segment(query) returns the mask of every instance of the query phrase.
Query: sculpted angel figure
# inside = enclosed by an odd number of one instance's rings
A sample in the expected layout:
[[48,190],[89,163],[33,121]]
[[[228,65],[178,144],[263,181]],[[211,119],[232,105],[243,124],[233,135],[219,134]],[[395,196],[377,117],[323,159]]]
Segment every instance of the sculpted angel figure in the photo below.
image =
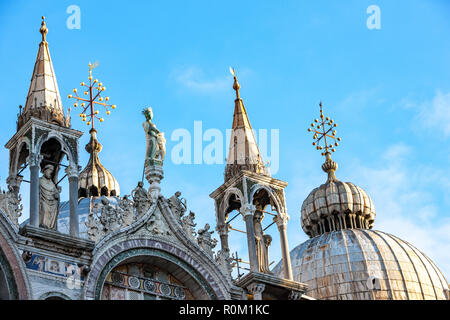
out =
[[56,185],[53,179],[54,166],[48,163],[43,169],[43,176],[39,180],[39,225],[44,228],[51,229],[57,229],[57,219],[59,207],[61,187]]

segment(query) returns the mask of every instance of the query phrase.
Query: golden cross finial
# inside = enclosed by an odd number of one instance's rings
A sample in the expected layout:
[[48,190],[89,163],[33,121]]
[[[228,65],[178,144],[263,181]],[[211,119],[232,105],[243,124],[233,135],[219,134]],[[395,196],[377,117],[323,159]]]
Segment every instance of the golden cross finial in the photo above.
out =
[[233,89],[236,91],[236,95],[237,99],[240,99],[239,92],[240,86],[237,80],[236,74],[235,73],[235,69],[231,67],[230,66],[230,70],[229,68],[231,74],[233,75],[234,79]]
[[48,30],[45,23],[45,16],[42,16],[42,21],[41,25],[40,32],[42,36],[42,42],[45,42],[46,40],[46,35],[48,32]]
[[[86,91],[84,91],[84,95],[89,95],[89,99],[84,99],[78,96],[77,89],[73,89],[75,96],[70,95],[69,93],[68,98],[73,98],[77,100],[73,106],[76,107],[78,106],[78,101],[82,101],[80,105],[82,109],[81,113],[79,114],[84,122],[88,116],[87,125],[91,125],[94,130],[94,122],[97,118],[101,123],[105,120],[98,116],[100,110],[94,110],[94,105],[100,105],[104,107],[108,116],[111,111],[107,108],[115,109],[116,105],[107,104],[106,101],[109,101],[109,97],[101,98],[101,93],[106,90],[106,87],[100,82],[96,79],[92,80],[92,70],[99,65],[96,61],[94,64],[89,63],[89,86],[83,82],[79,85],[86,87]],[[97,89],[97,93],[92,92]],[[89,114],[85,114],[88,109]],[[105,102],[101,101],[105,100]]]
[[[331,152],[335,152],[335,147],[339,146],[338,141],[341,141],[341,138],[336,137],[336,130],[334,129],[337,125],[334,120],[324,116],[322,106],[322,102],[319,103],[320,111],[320,120],[316,118],[309,129],[308,127],[308,131],[314,133],[313,137],[314,141],[313,144],[317,150],[326,150],[321,152],[322,155],[325,156]],[[329,144],[330,140],[333,143]],[[328,137],[328,142],[326,141]],[[320,144],[323,143],[323,146]]]

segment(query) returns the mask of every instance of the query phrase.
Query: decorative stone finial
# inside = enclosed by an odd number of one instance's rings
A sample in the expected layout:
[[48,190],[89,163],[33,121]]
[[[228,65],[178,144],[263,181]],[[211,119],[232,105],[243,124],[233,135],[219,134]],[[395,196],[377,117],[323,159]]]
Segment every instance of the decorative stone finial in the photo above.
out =
[[40,32],[42,35],[42,42],[46,42],[46,35],[48,32],[48,28],[46,26],[45,20],[45,16],[42,16],[42,21],[41,25]]
[[334,181],[334,182],[338,181],[338,180],[335,175],[335,172],[338,168],[338,164],[334,161],[331,159],[331,155],[328,151],[328,153],[326,153],[326,160],[322,165],[322,170],[328,174],[328,178],[327,182],[329,182]]
[[238,82],[237,77],[236,77],[234,68],[230,67],[230,73],[233,75],[234,79],[233,89],[236,91],[236,98],[239,99],[240,99],[239,93],[240,85]]

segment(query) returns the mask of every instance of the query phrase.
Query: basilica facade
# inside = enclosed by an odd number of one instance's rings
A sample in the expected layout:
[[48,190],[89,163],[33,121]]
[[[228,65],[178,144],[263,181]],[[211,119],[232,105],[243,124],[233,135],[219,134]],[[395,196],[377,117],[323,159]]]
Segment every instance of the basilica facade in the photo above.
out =
[[[329,175],[326,183],[313,190],[304,202],[299,213],[303,229],[310,238],[290,251],[287,234],[288,220],[284,189],[288,183],[272,177],[260,154],[240,92],[240,86],[233,69],[235,97],[232,131],[223,184],[210,194],[216,210],[215,221],[199,227],[180,192],[166,196],[161,184],[164,174],[165,146],[164,133],[157,127],[151,108],[143,110],[143,127],[146,137],[146,149],[144,175],[148,188],[144,187],[144,180],[137,182],[136,187],[126,195],[111,172],[100,161],[101,147],[93,121],[102,121],[93,112],[93,103],[115,108],[101,98],[102,86],[92,75],[93,65],[89,66],[89,84],[85,84],[89,98],[79,97],[76,91],[68,98],[74,98],[87,110],[82,117],[90,126],[90,140],[85,147],[90,159],[84,168],[79,162],[80,149],[78,141],[84,132],[72,128],[69,112],[64,112],[47,40],[48,29],[43,18],[40,30],[41,38],[24,109],[18,113],[17,129],[5,146],[9,151],[9,171],[6,190],[0,191],[0,300],[240,300],[385,299],[450,299],[448,284],[436,265],[412,245],[392,235],[372,230],[375,219],[375,207],[369,195],[361,188],[349,182],[341,182],[336,177],[337,164],[333,161],[327,145],[323,154],[326,159],[322,169]],[[244,261],[231,253],[229,238],[234,230],[230,222],[235,219],[243,219],[249,261]],[[273,240],[261,223],[269,220],[280,240],[281,260],[274,268],[269,262],[269,250]],[[19,218],[23,213],[21,188],[29,188],[29,218],[19,225]],[[65,178],[68,182],[68,199],[61,199],[60,183]],[[29,181],[25,180],[22,173],[29,170]]]

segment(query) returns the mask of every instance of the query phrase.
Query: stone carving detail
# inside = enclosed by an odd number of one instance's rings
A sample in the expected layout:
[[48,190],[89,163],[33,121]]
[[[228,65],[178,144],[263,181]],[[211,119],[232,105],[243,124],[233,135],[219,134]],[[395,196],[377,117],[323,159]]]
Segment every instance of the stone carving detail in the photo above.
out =
[[169,198],[168,203],[169,201],[169,206],[179,221],[181,221],[183,214],[186,212],[187,208],[186,200],[184,198],[180,198],[182,192],[178,191],[174,194],[174,195]]
[[23,206],[21,203],[21,195],[19,194],[20,184],[23,178],[19,177],[15,177],[13,178],[11,177],[7,179],[8,189],[7,191],[0,189],[0,209],[5,213],[6,213],[9,218],[14,224],[14,225],[18,226],[18,219],[22,214]]
[[148,195],[147,191],[143,188],[143,182],[139,181],[137,186],[136,188],[132,190],[131,195],[133,197],[134,205],[135,209],[136,207],[137,214],[137,218],[139,218],[145,214],[148,210],[149,209],[151,204],[151,200]]
[[189,214],[181,218],[181,224],[183,229],[190,238],[195,241],[195,238],[197,234],[194,228],[197,224],[194,221],[195,217],[195,213],[191,211],[190,210]]
[[146,146],[147,144],[145,165],[162,165],[164,160],[166,151],[165,146],[166,141],[164,137],[164,133],[160,132],[156,127],[156,125],[152,122],[153,116],[152,108],[148,107],[142,111],[146,119],[147,120],[143,123],[143,127],[146,135]]
[[133,201],[129,200],[127,195],[124,195],[123,198],[118,201],[118,205],[121,210],[120,211],[121,216],[122,220],[121,227],[126,227],[131,225],[136,219],[136,215],[134,209],[134,205]]
[[225,248],[218,251],[215,257],[215,259],[216,263],[220,266],[229,279],[231,279],[232,269],[232,265],[233,259],[230,255],[230,253],[229,249]]
[[103,227],[100,222],[98,218],[94,212],[90,212],[88,216],[88,220],[85,222],[86,228],[87,226],[88,231],[87,231],[89,239],[95,242],[98,242],[102,237],[103,239],[104,235]]
[[112,206],[107,198],[103,197],[101,200],[102,207],[101,208],[100,221],[103,226],[105,233],[106,234],[107,234],[116,230],[120,228],[121,223],[119,213],[116,206],[116,208]]
[[206,223],[204,228],[198,230],[197,235],[198,233],[197,241],[201,248],[202,247],[212,258],[213,256],[213,251],[212,249],[216,246],[217,242],[217,240],[212,238],[211,235],[215,232],[213,231],[209,231],[210,227],[211,226],[207,223]]
[[154,235],[170,235],[171,233],[169,228],[165,220],[162,216],[158,209],[151,216],[146,226],[147,230],[151,232]]
[[39,225],[44,228],[51,229],[56,229],[57,225],[57,219],[59,208],[60,197],[61,187],[56,185],[53,179],[54,166],[48,163],[43,169],[43,176],[39,180]]

